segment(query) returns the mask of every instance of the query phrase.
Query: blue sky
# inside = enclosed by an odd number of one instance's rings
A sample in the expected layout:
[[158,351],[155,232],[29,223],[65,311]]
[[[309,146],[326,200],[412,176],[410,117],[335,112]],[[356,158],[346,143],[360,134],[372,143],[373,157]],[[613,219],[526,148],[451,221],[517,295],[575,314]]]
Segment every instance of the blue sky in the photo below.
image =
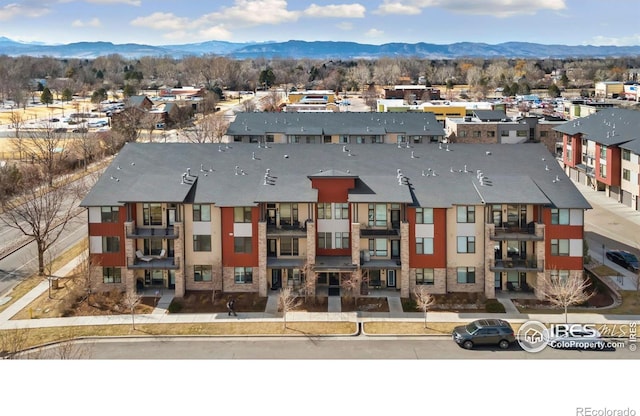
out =
[[114,43],[142,43],[156,45],[191,43],[212,40],[237,42],[303,40],[351,41],[374,44],[396,42],[444,44],[465,41],[482,42],[493,44],[509,41],[523,41],[549,44],[584,45],[640,45],[640,28],[637,24],[639,5],[637,0],[383,0],[364,1],[316,0],[311,2],[276,0],[0,0],[0,36],[27,42],[66,43],[81,41],[110,41]]

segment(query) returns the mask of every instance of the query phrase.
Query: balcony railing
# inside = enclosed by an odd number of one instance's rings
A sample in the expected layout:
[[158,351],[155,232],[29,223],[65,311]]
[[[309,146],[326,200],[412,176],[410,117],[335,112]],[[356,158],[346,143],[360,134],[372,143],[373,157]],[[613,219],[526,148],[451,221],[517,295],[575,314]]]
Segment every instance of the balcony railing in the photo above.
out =
[[267,220],[267,235],[285,235],[292,236],[297,235],[302,236],[306,236],[306,222],[293,221],[291,224],[286,223],[275,224]]
[[545,261],[533,258],[522,259],[518,258],[509,258],[505,259],[497,259],[493,261],[493,264],[490,268],[491,271],[500,272],[504,271],[531,272],[533,271],[540,272],[544,271],[544,262]]
[[539,234],[536,234],[536,223],[532,222],[525,227],[521,227],[518,225],[513,225],[505,222],[502,226],[496,226],[493,230],[490,236],[490,240],[497,241],[513,240],[520,241],[544,241],[544,234],[542,230]]
[[161,258],[155,258],[148,261],[145,261],[138,258],[129,258],[127,263],[129,269],[136,269],[159,270],[174,270],[179,269],[180,265],[178,257],[165,257]]
[[163,239],[177,239],[178,237],[173,226],[170,226],[165,228],[150,228],[152,227],[140,228],[137,227],[131,231],[133,232],[128,232],[126,238],[137,238],[152,239],[156,238]]

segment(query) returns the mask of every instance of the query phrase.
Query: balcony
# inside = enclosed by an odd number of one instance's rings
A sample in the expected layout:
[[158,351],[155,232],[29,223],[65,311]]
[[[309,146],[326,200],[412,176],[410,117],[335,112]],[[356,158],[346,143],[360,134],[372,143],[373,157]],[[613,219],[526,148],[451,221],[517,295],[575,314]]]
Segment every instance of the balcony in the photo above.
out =
[[537,223],[531,222],[525,227],[521,227],[509,223],[505,223],[501,226],[496,226],[492,231],[490,235],[490,240],[495,241],[504,241],[508,240],[521,241],[544,241],[544,231],[541,227],[538,233],[536,233],[537,227],[536,228]]
[[175,257],[165,257],[163,258],[155,258],[149,261],[145,261],[138,258],[129,258],[127,262],[127,266],[129,269],[142,270],[176,270],[180,268],[179,262],[179,258]]
[[170,226],[165,228],[152,228],[148,227],[144,228],[140,228],[136,227],[130,233],[128,230],[126,237],[132,239],[177,239],[178,236],[173,226]]
[[495,259],[492,266],[490,266],[490,270],[494,272],[540,272],[544,271],[544,261],[533,258],[522,259],[518,258],[509,258],[505,259]]
[[293,221],[291,224],[286,223],[282,223],[278,225],[271,222],[267,220],[267,237],[283,236],[302,237],[307,237],[306,222]]

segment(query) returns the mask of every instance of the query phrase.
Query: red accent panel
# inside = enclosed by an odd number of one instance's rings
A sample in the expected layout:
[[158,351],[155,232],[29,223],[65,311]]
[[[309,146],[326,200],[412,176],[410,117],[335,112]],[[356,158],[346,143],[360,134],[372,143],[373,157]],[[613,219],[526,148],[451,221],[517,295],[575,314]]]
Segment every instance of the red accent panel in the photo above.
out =
[[606,151],[606,176],[604,179],[600,174],[600,153],[601,145],[596,142],[596,151],[595,174],[597,180],[611,186],[621,186],[621,149],[617,147],[608,147]]
[[416,212],[415,208],[407,208],[407,217],[409,224],[409,266],[413,268],[446,268],[446,209],[433,209],[434,225],[434,254],[428,255],[416,254],[416,236],[415,232],[416,218]]
[[126,262],[124,260],[124,250],[121,246],[121,253],[113,253],[91,254],[91,260],[94,264],[106,267],[114,266],[118,266],[122,267],[126,266]]
[[583,269],[583,257],[555,256],[551,256],[551,239],[584,239],[584,226],[558,225],[551,225],[551,209],[545,208],[543,211],[543,220],[545,224],[545,269],[570,270],[579,270]]
[[120,207],[118,215],[119,223],[88,223],[89,236],[116,236],[120,238],[120,253],[94,253],[90,255],[99,263],[96,263],[104,266],[125,266],[126,264],[125,245],[126,243],[124,231],[124,223],[127,219],[127,211],[126,207]]
[[319,256],[351,256],[351,250],[350,248],[348,249],[316,249],[316,255]]
[[[581,133],[574,136],[570,136],[565,134],[563,136],[563,159],[564,163],[568,166],[574,167],[578,164],[582,163],[581,157],[581,145],[582,147]],[[568,155],[567,146],[571,144],[571,160],[569,160]]]
[[222,230],[222,261],[223,267],[258,267],[258,231],[259,207],[252,208],[252,253],[235,253],[234,248],[234,207],[225,207],[221,208]]
[[318,190],[318,202],[323,202],[327,203],[331,202],[338,203],[344,203],[348,202],[348,191],[355,187],[355,178],[311,178],[312,188]]

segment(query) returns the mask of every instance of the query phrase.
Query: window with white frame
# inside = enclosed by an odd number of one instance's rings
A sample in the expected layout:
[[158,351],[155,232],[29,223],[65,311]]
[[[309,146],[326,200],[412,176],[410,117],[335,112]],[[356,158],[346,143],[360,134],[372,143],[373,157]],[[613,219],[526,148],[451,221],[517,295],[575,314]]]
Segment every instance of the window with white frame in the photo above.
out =
[[252,267],[234,267],[234,282],[237,284],[252,284]]
[[200,252],[211,251],[211,235],[193,235],[193,252]]
[[475,223],[475,206],[457,206],[457,223]]
[[103,267],[103,283],[108,284],[121,283],[121,269],[117,267]]
[[210,206],[209,204],[193,204],[193,221],[198,222],[211,222]]
[[560,256],[569,256],[570,250],[570,239],[551,239],[551,255]]
[[329,232],[318,232],[318,248],[323,249],[332,249],[332,234]]
[[143,203],[143,225],[148,226],[158,225],[162,225],[162,204],[158,203]]
[[335,248],[338,249],[345,249],[349,248],[349,232],[335,232],[334,234],[335,244]]
[[457,267],[457,283],[462,284],[470,284],[475,283],[475,267]]
[[293,225],[298,222],[298,204],[290,203],[280,203],[279,205],[280,225],[284,225],[289,226]]
[[457,253],[475,253],[475,236],[457,236]]
[[416,207],[416,224],[433,224],[433,208],[422,208],[418,207],[417,209]]
[[386,204],[368,204],[368,225],[378,227],[386,227],[387,223],[387,208]]
[[101,208],[101,222],[104,223],[117,223],[118,221],[119,211],[119,207],[115,206],[104,206],[102,207]]
[[562,209],[552,208],[551,211],[551,223],[555,225],[568,225],[570,222],[570,209]]
[[252,237],[234,237],[234,252],[237,253],[242,253],[247,254],[252,252]]
[[194,265],[194,281],[211,281],[212,279],[212,266],[210,265]]
[[340,135],[339,138],[339,143],[344,144],[348,144],[349,142],[349,136],[347,135]]
[[600,147],[600,159],[605,159],[606,161],[607,155],[607,147],[602,145]]
[[433,254],[434,250],[433,245],[433,238],[423,238],[420,237],[416,238],[416,254]]
[[631,151],[628,149],[623,149],[622,152],[622,159],[626,161],[630,161]]
[[424,269],[426,268],[419,268],[415,270],[416,274],[416,285],[434,285],[434,269],[430,268]]
[[234,207],[234,223],[251,223],[252,221],[252,208],[250,207]]
[[335,219],[348,219],[349,217],[349,204],[347,203],[335,203],[334,206]]
[[120,252],[120,238],[116,236],[102,236],[102,253],[116,253]]
[[624,169],[623,167],[623,170],[622,179],[626,181],[630,181],[631,179],[631,173],[629,169]]
[[601,179],[602,178],[606,178],[607,176],[607,165],[602,163],[601,162],[599,171]]

